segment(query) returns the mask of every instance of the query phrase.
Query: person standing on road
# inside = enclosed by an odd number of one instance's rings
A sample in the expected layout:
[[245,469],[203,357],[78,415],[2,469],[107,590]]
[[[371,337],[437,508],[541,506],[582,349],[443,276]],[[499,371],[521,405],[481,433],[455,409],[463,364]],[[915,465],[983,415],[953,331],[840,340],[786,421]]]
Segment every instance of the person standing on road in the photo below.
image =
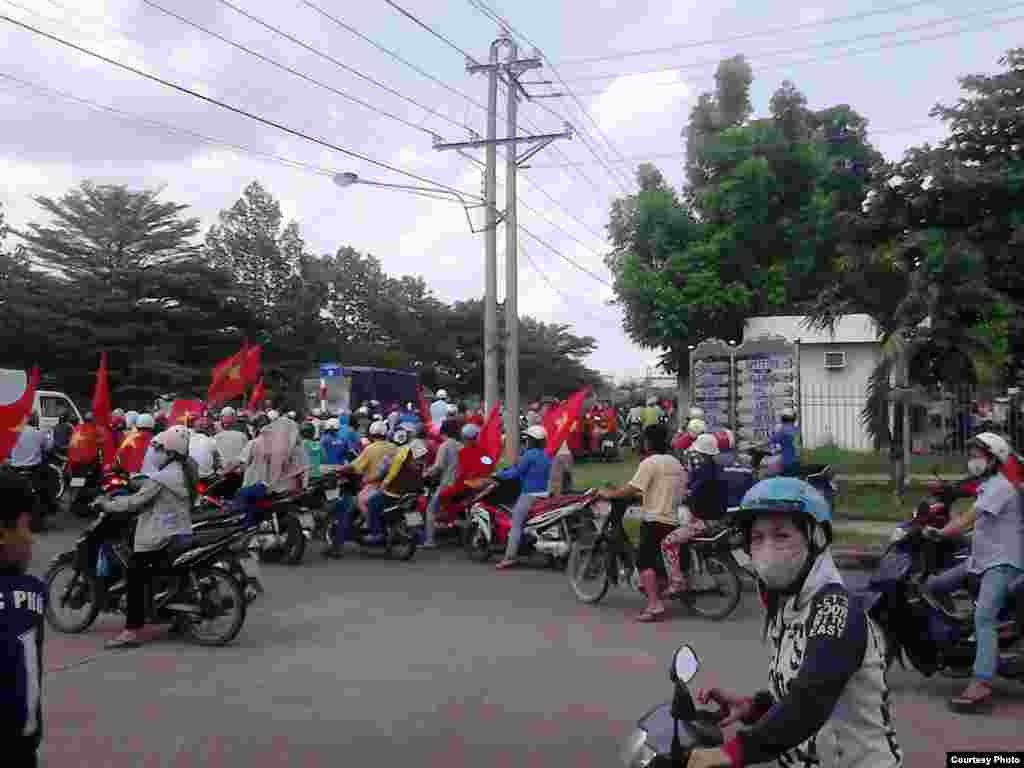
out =
[[767,477],[778,475],[793,477],[798,477],[800,468],[799,449],[799,429],[796,425],[796,415],[793,409],[785,408],[780,415],[781,427],[769,436],[769,443],[775,455],[765,460],[761,467],[761,477]]
[[670,452],[666,425],[656,424],[645,429],[644,438],[652,453],[640,463],[634,476],[627,485],[617,489],[598,491],[599,498],[611,500],[617,505],[627,505],[638,497],[642,497],[644,516],[641,532],[641,542],[636,556],[641,584],[647,596],[647,607],[635,620],[643,623],[661,621],[667,613],[659,592],[656,565],[661,555],[660,547],[664,539],[675,530],[677,523],[677,511],[682,502],[686,486],[685,468]]
[[[960,696],[950,701],[953,711],[974,712],[991,707],[993,693],[992,686],[998,659],[998,617],[1008,599],[1010,584],[1024,575],[1024,510],[1020,493],[1001,470],[1012,451],[1008,442],[995,433],[982,433],[967,443],[972,455],[967,465],[970,473],[981,481],[972,513],[974,528],[971,556],[967,561],[943,573],[930,577],[926,583],[925,597],[941,605],[947,595],[965,585],[970,574],[981,578],[980,587],[974,613],[976,646],[973,680]],[[967,521],[957,520],[940,529],[926,528],[924,533],[932,539],[960,535]]]
[[519,544],[532,502],[538,498],[547,497],[552,463],[544,449],[547,438],[547,431],[542,426],[533,426],[526,430],[526,449],[517,464],[496,474],[496,478],[502,480],[518,479],[521,485],[520,494],[511,512],[511,522],[505,555],[502,561],[497,564],[497,569],[506,569],[517,563]]
[[35,499],[31,486],[13,471],[0,466],[0,741],[3,745],[5,766],[12,768],[35,768],[43,730],[43,710],[42,706],[44,618],[46,587],[39,579],[26,573],[32,554],[32,537],[31,524]]
[[[22,427],[17,440],[8,457],[8,462],[12,468],[20,470],[31,477],[31,481],[37,495],[48,516],[54,516],[58,510],[45,460],[47,455],[53,448],[52,437],[38,428],[39,420],[38,412],[33,412]],[[38,519],[37,524],[41,525],[42,521]]]
[[454,482],[458,468],[458,459],[462,446],[457,437],[459,430],[459,425],[457,421],[448,419],[442,424],[440,432],[444,440],[437,452],[434,462],[424,473],[425,478],[438,477],[438,485],[431,498],[427,509],[424,548],[430,548],[434,546],[434,532],[435,518],[440,507],[442,491]]

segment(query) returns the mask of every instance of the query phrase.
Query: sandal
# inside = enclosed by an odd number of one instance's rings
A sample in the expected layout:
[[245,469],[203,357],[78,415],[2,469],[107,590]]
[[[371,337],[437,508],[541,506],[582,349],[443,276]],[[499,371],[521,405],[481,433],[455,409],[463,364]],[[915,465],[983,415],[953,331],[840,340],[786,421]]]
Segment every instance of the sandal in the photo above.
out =
[[657,611],[644,610],[644,611],[635,617],[635,621],[639,623],[654,623],[662,621],[665,617],[667,612],[665,610]]
[[666,589],[662,593],[662,599],[674,599],[683,596],[689,589],[687,582],[679,582],[677,583],[670,583]]
[[993,701],[992,687],[987,684],[976,681],[970,684],[961,695],[950,700],[949,704],[951,711],[962,713],[980,713],[991,708]]
[[105,648],[108,649],[128,649],[141,647],[142,641],[137,638],[125,637],[117,637],[106,643]]
[[518,560],[515,559],[511,560],[503,560],[496,564],[496,569],[501,570],[506,569],[518,564]]

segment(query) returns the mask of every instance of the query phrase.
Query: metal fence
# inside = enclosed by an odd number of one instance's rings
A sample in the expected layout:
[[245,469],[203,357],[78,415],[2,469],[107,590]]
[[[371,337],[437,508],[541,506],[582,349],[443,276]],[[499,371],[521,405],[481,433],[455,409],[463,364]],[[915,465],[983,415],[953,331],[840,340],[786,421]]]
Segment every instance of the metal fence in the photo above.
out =
[[[911,444],[913,453],[919,455],[963,455],[970,437],[982,431],[994,431],[1007,436],[1018,450],[1024,449],[1024,398],[1011,390],[1012,394],[980,402],[964,393],[915,401],[910,410]],[[865,422],[864,411],[868,400],[867,389],[812,383],[801,385],[800,410],[801,443],[808,448],[835,447],[850,450],[868,451],[879,449],[884,441],[878,441],[870,432]],[[902,409],[887,403],[886,408],[890,433],[899,440],[902,433]]]

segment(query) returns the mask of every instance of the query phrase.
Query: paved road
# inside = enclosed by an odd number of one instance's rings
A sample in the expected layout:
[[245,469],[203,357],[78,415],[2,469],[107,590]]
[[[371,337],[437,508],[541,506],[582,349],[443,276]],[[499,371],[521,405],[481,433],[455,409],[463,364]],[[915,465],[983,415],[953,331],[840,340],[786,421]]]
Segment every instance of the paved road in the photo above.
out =
[[[574,602],[563,574],[541,569],[504,572],[467,562],[454,551],[418,553],[413,563],[402,564],[354,556],[332,563],[310,555],[302,567],[264,566],[268,594],[254,605],[236,646],[220,649],[201,648],[164,638],[136,651],[103,652],[102,645],[120,626],[108,619],[84,636],[47,635],[47,732],[42,764],[46,766],[294,766],[310,767],[361,764],[443,766],[614,766],[620,741],[641,713],[672,694],[666,675],[671,652],[682,640],[692,643],[703,660],[698,685],[717,683],[749,692],[764,685],[765,654],[758,640],[759,608],[749,592],[735,615],[721,624],[683,616],[661,625],[637,625],[627,620],[639,607],[639,594],[613,593],[598,607]],[[943,701],[960,687],[960,681],[928,680],[899,669],[892,678],[899,735],[911,766],[944,766],[947,749],[1022,747],[1019,725],[1024,714],[1024,686],[1012,687],[989,719],[971,719],[946,713]],[[55,532],[37,538],[37,565],[71,540],[69,532]]]

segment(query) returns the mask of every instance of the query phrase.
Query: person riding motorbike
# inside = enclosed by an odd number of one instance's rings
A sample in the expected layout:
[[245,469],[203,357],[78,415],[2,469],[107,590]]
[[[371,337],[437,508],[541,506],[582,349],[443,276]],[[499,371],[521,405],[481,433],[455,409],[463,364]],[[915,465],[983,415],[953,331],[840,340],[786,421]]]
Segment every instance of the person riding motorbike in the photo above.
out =
[[800,467],[799,444],[800,438],[799,429],[796,425],[796,415],[794,410],[790,408],[782,409],[780,416],[781,426],[769,436],[768,443],[773,450],[774,455],[764,460],[761,466],[760,477],[767,477],[779,475],[794,477],[799,476]]
[[436,424],[441,424],[449,415],[449,397],[448,392],[444,389],[439,389],[436,394],[436,399],[431,405],[429,411],[432,422]]
[[[29,416],[25,424],[21,426],[17,439],[8,457],[9,465],[31,479],[31,483],[42,506],[48,516],[54,516],[58,510],[46,461],[47,454],[54,448],[51,434],[39,430],[39,413],[34,411]],[[42,519],[34,519],[33,523],[38,527],[43,525]]]
[[684,501],[689,511],[689,519],[681,522],[680,526],[662,540],[660,547],[668,570],[669,584],[663,597],[672,598],[685,592],[689,586],[683,573],[680,561],[685,552],[683,548],[688,542],[705,532],[708,522],[719,520],[726,513],[727,489],[721,468],[715,460],[719,453],[718,442],[714,435],[705,433],[697,437],[690,452],[689,464]]
[[706,432],[706,424],[702,419],[696,418],[691,418],[685,430],[678,432],[672,443],[672,448],[681,454],[689,450],[692,446],[698,437]]
[[370,494],[377,491],[390,461],[398,450],[398,446],[386,439],[387,433],[386,422],[378,421],[371,424],[369,430],[369,444],[355,460],[342,466],[339,471],[343,474],[361,474],[363,479],[363,488],[356,499],[349,494],[340,494],[335,505],[335,531],[333,545],[324,551],[324,556],[337,558],[343,555],[345,541],[350,538],[356,504],[365,514]]
[[423,546],[429,548],[434,546],[434,525],[436,516],[441,504],[442,492],[455,481],[458,465],[458,460],[462,445],[458,440],[459,426],[457,421],[447,419],[441,426],[440,434],[445,438],[438,450],[434,462],[424,473],[425,478],[439,477],[438,486],[431,498],[427,508],[425,538]]
[[496,565],[496,569],[507,569],[518,562],[518,549],[523,529],[528,518],[530,507],[535,499],[547,497],[552,463],[544,450],[547,437],[545,427],[533,426],[526,429],[526,444],[525,449],[518,463],[496,474],[496,478],[504,480],[518,479],[521,484],[520,494],[511,512],[511,524],[504,558]]
[[321,468],[323,456],[321,442],[316,439],[316,428],[311,422],[301,424],[300,433],[307,460],[308,470],[305,482],[306,486],[311,481],[318,480],[321,476]]
[[686,488],[686,471],[681,463],[669,453],[668,431],[664,425],[656,424],[645,430],[644,439],[653,452],[640,463],[634,476],[626,485],[617,489],[603,489],[597,494],[601,498],[611,500],[614,505],[628,505],[634,498],[643,497],[644,519],[641,530],[641,541],[637,554],[637,565],[641,584],[647,596],[647,605],[644,611],[636,617],[637,621],[645,623],[660,621],[667,614],[658,589],[656,566],[657,560],[661,555],[660,546],[665,537],[675,530],[677,523],[677,511]]
[[903,765],[902,753],[896,741],[885,674],[885,647],[882,633],[844,584],[831,553],[832,525],[830,504],[813,486],[797,478],[777,477],[760,481],[744,495],[737,518],[757,575],[758,590],[767,612],[762,636],[770,644],[769,689],[748,697],[715,687],[697,692],[700,704],[715,702],[725,716],[721,726],[740,722],[751,727],[741,730],[719,748],[692,750],[687,768],[739,767],[776,760],[779,765],[817,765],[827,768],[898,768]]
[[379,491],[371,495],[368,501],[368,520],[369,534],[365,540],[369,543],[381,543],[385,539],[383,513],[389,504],[407,494],[420,493],[424,486],[422,458],[426,455],[425,446],[414,446],[409,443],[408,433],[402,428],[394,431],[392,441],[399,447],[390,462],[386,476],[381,481]]
[[211,477],[220,470],[222,465],[221,458],[217,449],[217,444],[212,436],[213,430],[212,420],[204,416],[196,420],[195,427],[191,432],[189,444],[189,455],[196,464],[199,478],[205,480]]
[[227,407],[221,413],[221,430],[214,437],[217,449],[226,471],[238,464],[242,453],[249,441],[248,432],[244,424],[236,416],[234,409]]
[[[950,700],[953,711],[974,712],[990,707],[993,698],[992,682],[995,675],[998,655],[998,618],[1008,599],[1010,584],[1024,574],[1024,503],[1019,492],[1001,470],[1012,451],[1008,442],[997,434],[985,432],[969,440],[970,457],[968,467],[970,473],[981,481],[972,515],[974,530],[970,559],[944,573],[931,576],[925,584],[925,597],[947,611],[946,598],[951,592],[964,587],[971,575],[981,580],[974,614],[976,650],[972,681],[960,696]],[[953,537],[962,534],[966,521],[954,520],[941,529],[926,528],[924,533],[931,538]]]
[[140,631],[145,622],[146,602],[145,596],[151,570],[165,558],[164,549],[175,540],[187,539],[191,534],[191,510],[196,498],[196,467],[189,457],[190,432],[183,426],[174,426],[153,438],[151,446],[158,456],[159,470],[143,481],[138,491],[133,494],[97,502],[102,511],[115,515],[137,513],[134,537],[134,551],[127,573],[127,617],[124,631],[107,645],[111,648],[137,647],[141,642]]
[[63,456],[66,456],[73,432],[74,428],[71,413],[68,409],[63,409],[59,415],[58,422],[53,431],[53,451]]

